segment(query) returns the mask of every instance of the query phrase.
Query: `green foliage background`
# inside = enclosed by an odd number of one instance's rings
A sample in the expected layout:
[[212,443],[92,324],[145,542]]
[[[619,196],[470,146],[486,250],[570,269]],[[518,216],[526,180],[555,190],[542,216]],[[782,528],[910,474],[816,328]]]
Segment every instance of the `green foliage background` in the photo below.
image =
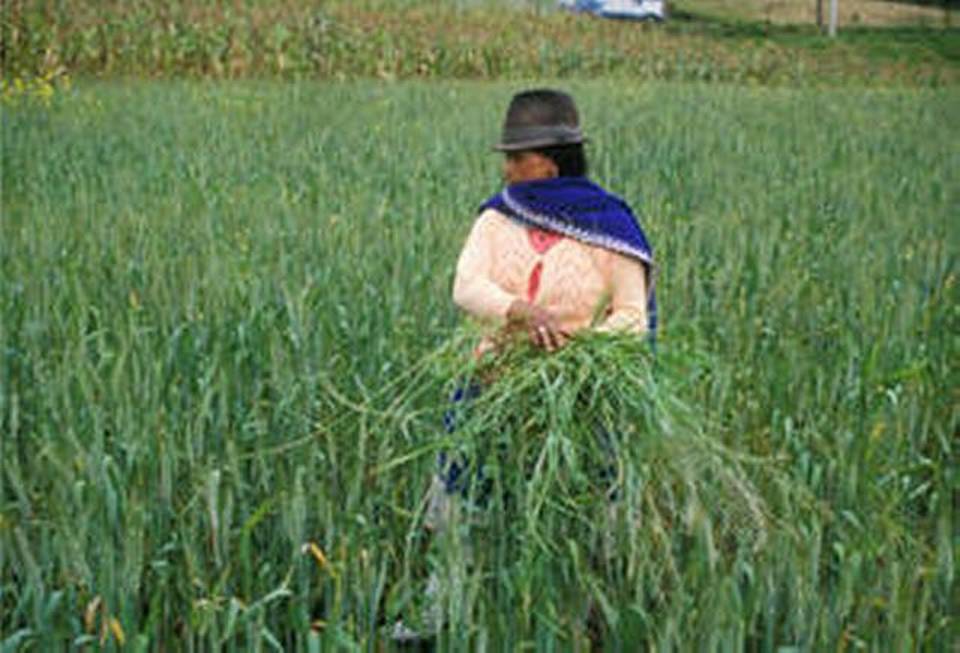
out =
[[[514,84],[232,83],[167,82],[85,83],[44,103],[25,97],[3,109],[0,335],[0,631],[5,649],[53,650],[85,642],[138,649],[361,648],[375,646],[382,621],[410,595],[427,559],[419,526],[450,379],[442,371],[459,317],[449,298],[453,263],[479,201],[498,188],[499,161],[488,150]],[[570,83],[586,119],[594,177],[635,205],[658,252],[662,317],[661,357],[686,362],[677,392],[714,443],[769,463],[813,496],[817,510],[739,576],[695,562],[685,588],[644,623],[644,605],[612,603],[611,641],[633,650],[638,639],[671,647],[726,645],[767,650],[783,645],[945,650],[955,629],[956,494],[957,370],[959,332],[956,91],[798,90],[596,81]],[[564,650],[583,642],[583,617],[564,597],[583,589],[582,578],[550,576],[547,597],[526,605],[505,589],[530,582],[477,568],[450,648],[498,647],[500,641]],[[773,508],[790,506],[761,485]]]

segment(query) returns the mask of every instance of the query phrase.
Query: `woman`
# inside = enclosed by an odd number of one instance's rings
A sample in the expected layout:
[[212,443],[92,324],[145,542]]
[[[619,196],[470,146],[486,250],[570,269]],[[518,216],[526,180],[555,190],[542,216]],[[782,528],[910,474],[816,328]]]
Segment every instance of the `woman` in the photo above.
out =
[[[577,109],[570,95],[554,90],[531,90],[514,95],[507,113],[501,141],[495,148],[506,153],[503,172],[506,189],[484,203],[460,256],[453,291],[454,301],[472,316],[511,328],[525,327],[533,343],[551,352],[577,331],[594,326],[601,330],[622,330],[639,333],[655,330],[656,316],[653,292],[652,252],[643,233],[626,203],[589,181]],[[483,344],[482,351],[492,349],[493,338]]]
[[[500,143],[494,148],[505,153],[503,173],[506,188],[483,204],[459,258],[453,290],[454,301],[470,315],[495,326],[478,348],[477,355],[494,355],[503,334],[523,329],[535,345],[552,352],[582,329],[617,330],[652,336],[656,325],[652,250],[627,204],[586,179],[587,165],[577,109],[572,98],[563,92],[541,89],[515,94],[508,109]],[[453,495],[469,496],[472,477],[470,463],[441,453],[426,520],[429,529],[443,536],[459,503]],[[445,591],[456,591],[458,570],[446,569],[444,581],[436,572],[430,576],[417,630],[397,621],[391,634],[395,641],[412,642],[436,632],[442,620],[441,599]],[[453,401],[469,401],[479,390],[472,388],[458,391]],[[456,428],[450,419],[448,429]]]
[[[540,88],[519,93],[510,102],[497,150],[506,154],[502,170],[506,188],[483,204],[459,258],[453,290],[454,301],[472,316],[497,326],[477,348],[477,355],[494,353],[502,335],[524,328],[534,344],[550,352],[563,345],[575,332],[592,327],[606,331],[618,330],[653,336],[656,326],[652,249],[627,204],[587,179],[587,166],[577,108],[568,93]],[[445,494],[465,493],[464,465],[441,454],[439,481]],[[436,521],[437,505],[448,505],[436,488],[427,526]],[[453,400],[468,399],[475,390],[460,390]]]

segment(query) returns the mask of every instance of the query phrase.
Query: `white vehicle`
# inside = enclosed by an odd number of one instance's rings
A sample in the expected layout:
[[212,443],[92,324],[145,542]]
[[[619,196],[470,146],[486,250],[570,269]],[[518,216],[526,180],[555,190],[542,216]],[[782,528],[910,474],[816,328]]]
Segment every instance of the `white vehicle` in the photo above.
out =
[[559,0],[560,7],[576,12],[588,13],[607,18],[633,20],[645,20],[662,21],[666,19],[666,9],[664,0]]

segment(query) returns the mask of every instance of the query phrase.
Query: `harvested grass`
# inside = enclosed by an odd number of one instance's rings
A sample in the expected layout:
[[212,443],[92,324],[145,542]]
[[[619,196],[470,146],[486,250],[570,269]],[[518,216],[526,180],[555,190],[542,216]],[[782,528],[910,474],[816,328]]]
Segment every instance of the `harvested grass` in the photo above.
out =
[[[571,640],[576,640],[588,611],[619,637],[669,642],[671,636],[657,625],[656,612],[729,582],[745,591],[753,579],[770,575],[774,563],[766,546],[773,542],[778,555],[804,560],[800,534],[790,525],[799,521],[808,525],[821,518],[808,489],[785,475],[779,461],[724,445],[722,431],[684,398],[685,379],[704,357],[668,352],[654,359],[646,340],[624,335],[589,334],[577,337],[561,351],[547,356],[523,342],[463,368],[464,336],[442,348],[436,368],[441,378],[456,379],[447,392],[470,396],[450,404],[445,418],[456,426],[435,444],[464,472],[441,532],[455,531],[457,538],[443,537],[434,572],[450,585],[440,595],[453,644],[464,625],[484,621],[484,613],[497,611],[472,599],[466,587],[482,588],[484,595],[499,597],[499,609],[512,604],[552,617]],[[693,615],[682,627],[693,629],[707,627]]]

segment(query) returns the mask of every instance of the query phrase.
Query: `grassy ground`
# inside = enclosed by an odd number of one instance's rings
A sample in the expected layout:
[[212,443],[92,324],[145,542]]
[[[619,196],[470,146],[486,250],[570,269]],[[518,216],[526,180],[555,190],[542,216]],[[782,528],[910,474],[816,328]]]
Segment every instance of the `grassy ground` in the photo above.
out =
[[[161,81],[150,83],[85,83],[43,101],[25,96],[3,110],[0,324],[0,638],[5,648],[48,651],[94,643],[131,648],[353,650],[376,643],[381,622],[402,610],[424,572],[420,510],[438,440],[448,378],[433,353],[449,339],[459,318],[449,298],[452,267],[477,203],[498,187],[498,161],[488,150],[514,83],[236,83]],[[638,566],[619,571],[594,567],[587,536],[553,553],[565,577],[534,563],[502,569],[485,558],[472,569],[447,642],[452,649],[519,647],[567,650],[584,643],[584,611],[570,597],[593,596],[611,645],[634,651],[641,640],[667,648],[945,650],[955,629],[956,487],[958,280],[956,90],[782,89],[597,81],[570,83],[584,112],[595,178],[631,201],[642,216],[661,263],[662,358],[687,357],[696,367],[678,382],[710,439],[748,459],[756,456],[813,497],[816,509],[788,520],[793,503],[751,475],[783,528],[767,547],[730,565],[716,563],[697,514],[679,511],[664,531],[620,525],[617,540],[639,546],[661,536],[682,560],[675,584],[636,583]],[[488,550],[544,555],[537,545],[494,530]],[[655,470],[633,470],[638,485]]]
[[622,75],[634,80],[726,81],[740,83],[788,85],[848,84],[929,86],[955,83],[960,67],[960,39],[957,28],[930,27],[931,9],[880,2],[843,2],[844,9],[865,16],[861,21],[845,14],[842,39],[829,40],[817,30],[811,17],[773,2],[734,3],[704,0],[676,3],[672,20],[663,25],[641,25],[591,19],[559,12],[552,3],[478,1],[474,2],[248,2],[95,2],[83,0],[65,5],[39,0],[14,0],[3,8],[3,74],[8,79],[53,71],[69,74],[234,77],[520,78],[570,76]]

